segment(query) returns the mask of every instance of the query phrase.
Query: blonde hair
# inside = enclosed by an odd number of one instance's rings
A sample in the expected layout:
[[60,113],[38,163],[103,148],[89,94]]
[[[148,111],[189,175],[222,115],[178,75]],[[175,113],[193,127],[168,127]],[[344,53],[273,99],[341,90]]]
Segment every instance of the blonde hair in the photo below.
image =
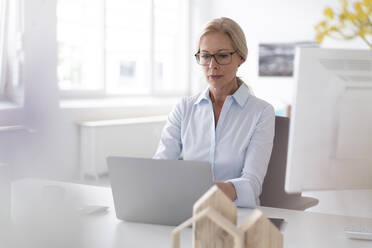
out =
[[[222,18],[217,18],[212,20],[208,23],[207,23],[205,27],[200,34],[197,45],[196,53],[200,51],[200,42],[203,36],[209,33],[213,32],[217,32],[225,34],[231,39],[234,50],[236,50],[240,57],[245,61],[247,57],[248,53],[248,49],[245,36],[243,31],[239,25],[233,20],[229,18],[225,17],[220,17]],[[238,82],[244,82],[239,78],[237,77]]]

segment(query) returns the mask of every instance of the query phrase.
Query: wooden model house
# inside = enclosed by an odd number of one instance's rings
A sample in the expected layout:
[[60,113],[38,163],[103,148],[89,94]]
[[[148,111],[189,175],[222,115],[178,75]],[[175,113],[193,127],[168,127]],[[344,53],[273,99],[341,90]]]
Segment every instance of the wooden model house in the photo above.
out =
[[183,223],[174,229],[172,236],[172,242],[173,248],[180,248],[180,232],[186,227],[193,224],[193,248],[245,248],[283,248],[283,237],[279,230],[265,217],[261,211],[256,209],[240,227],[237,227],[237,209],[233,202],[216,186],[214,186],[209,190],[194,204],[193,213],[193,217]]

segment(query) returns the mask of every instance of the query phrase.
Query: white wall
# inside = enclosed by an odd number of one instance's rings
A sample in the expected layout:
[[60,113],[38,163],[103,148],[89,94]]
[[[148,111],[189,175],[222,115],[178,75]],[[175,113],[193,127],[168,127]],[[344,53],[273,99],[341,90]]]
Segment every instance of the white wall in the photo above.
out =
[[[23,175],[34,175],[54,178],[73,179],[78,178],[79,154],[79,132],[75,122],[82,121],[168,114],[175,101],[166,101],[157,105],[151,103],[139,106],[123,103],[118,105],[95,107],[88,103],[89,107],[81,107],[85,103],[73,104],[60,109],[56,75],[56,44],[55,37],[56,33],[55,0],[24,0],[25,6],[25,63],[23,69],[23,78],[26,89],[26,96],[24,109],[0,110],[0,125],[15,124],[25,124],[37,132],[20,137],[13,137],[11,146],[7,140],[0,140],[0,151],[7,146],[14,164]],[[246,34],[250,51],[247,63],[241,67],[239,74],[253,87],[257,95],[273,103],[280,102],[290,102],[292,91],[293,80],[289,78],[264,80],[257,77],[258,43],[263,42],[280,42],[309,40],[313,38],[313,25],[320,20],[323,7],[334,0],[316,0],[312,1],[300,0],[261,0],[257,1],[237,0],[224,1],[220,0],[191,0],[191,35],[190,46],[194,48],[197,35],[203,24],[212,18],[222,16],[231,17],[241,24]],[[191,53],[192,74],[191,79],[194,93],[207,86]],[[336,43],[331,41],[325,44],[329,46],[344,46],[359,47],[361,43]]]

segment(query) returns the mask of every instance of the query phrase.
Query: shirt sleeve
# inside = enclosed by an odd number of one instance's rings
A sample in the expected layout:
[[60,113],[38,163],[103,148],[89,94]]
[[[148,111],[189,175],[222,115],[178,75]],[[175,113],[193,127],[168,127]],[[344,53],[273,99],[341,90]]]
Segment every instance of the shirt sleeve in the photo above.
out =
[[262,184],[267,171],[268,164],[270,159],[273,143],[275,128],[275,113],[272,106],[268,105],[264,109],[257,123],[246,153],[241,177],[228,180],[226,182],[234,184],[237,196],[235,203],[238,207],[246,207],[255,208],[259,203],[259,198],[262,188]]
[[153,157],[154,159],[175,160],[179,159],[182,150],[181,133],[181,124],[183,117],[184,99],[182,99],[173,109],[168,116],[168,118],[165,127],[163,128],[161,136],[157,150]]

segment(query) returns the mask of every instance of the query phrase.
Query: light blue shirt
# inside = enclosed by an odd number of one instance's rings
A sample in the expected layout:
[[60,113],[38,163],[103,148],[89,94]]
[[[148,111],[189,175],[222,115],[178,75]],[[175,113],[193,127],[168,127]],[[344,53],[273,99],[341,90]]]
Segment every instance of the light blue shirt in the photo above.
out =
[[247,86],[243,83],[233,95],[227,96],[222,108],[216,128],[212,104],[209,93],[209,88],[195,96],[183,98],[174,108],[169,115],[161,137],[157,151],[153,158],[158,159],[177,160],[182,152],[184,160],[205,161],[209,162],[212,167],[213,180],[233,183],[237,194],[236,205],[240,207],[256,207],[259,203],[259,197],[270,157],[273,143],[275,122],[275,115],[273,107],[268,103],[250,94]]

